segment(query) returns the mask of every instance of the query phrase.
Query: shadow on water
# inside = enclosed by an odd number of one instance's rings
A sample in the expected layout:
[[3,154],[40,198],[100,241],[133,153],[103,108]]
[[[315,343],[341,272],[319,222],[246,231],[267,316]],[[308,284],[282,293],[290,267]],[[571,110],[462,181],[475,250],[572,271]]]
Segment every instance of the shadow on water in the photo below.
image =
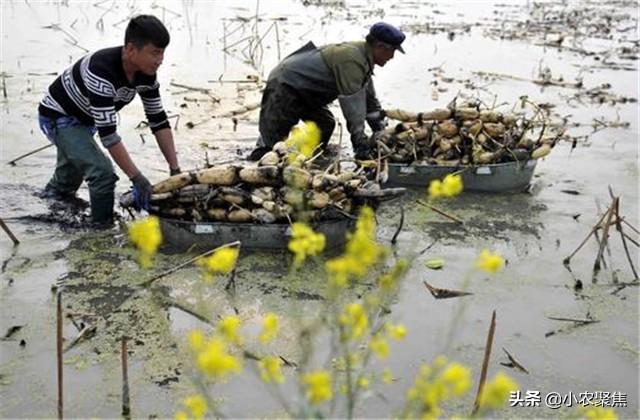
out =
[[398,226],[397,211],[400,205],[404,208],[406,216],[404,230],[414,230],[424,232],[430,240],[451,244],[459,243],[473,239],[490,239],[510,243],[516,235],[540,240],[544,226],[543,219],[547,206],[534,195],[523,192],[508,194],[496,194],[465,192],[454,200],[442,199],[430,202],[435,207],[464,221],[464,223],[457,223],[418,203],[418,201],[427,202],[427,193],[419,189],[408,189],[404,197],[382,207],[379,211],[379,217],[392,219],[387,224]]

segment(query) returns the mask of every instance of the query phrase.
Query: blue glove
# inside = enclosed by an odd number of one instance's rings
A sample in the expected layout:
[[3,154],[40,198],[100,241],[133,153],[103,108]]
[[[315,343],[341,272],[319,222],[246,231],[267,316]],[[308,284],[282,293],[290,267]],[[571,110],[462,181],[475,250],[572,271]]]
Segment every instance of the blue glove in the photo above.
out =
[[145,176],[140,172],[136,176],[131,179],[133,185],[133,189],[132,193],[133,197],[133,206],[135,210],[139,211],[143,209],[148,211],[151,195],[153,191],[153,187]]

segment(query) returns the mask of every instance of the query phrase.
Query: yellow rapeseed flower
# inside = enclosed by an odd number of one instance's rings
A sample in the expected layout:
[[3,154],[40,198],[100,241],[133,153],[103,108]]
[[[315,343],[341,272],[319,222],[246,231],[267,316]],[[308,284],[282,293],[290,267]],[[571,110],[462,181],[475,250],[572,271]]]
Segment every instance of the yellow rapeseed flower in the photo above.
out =
[[321,233],[315,233],[312,228],[303,223],[297,222],[292,224],[292,235],[288,245],[289,250],[294,253],[294,267],[299,267],[305,261],[307,257],[317,255],[324,250],[326,240],[324,235]]
[[238,358],[228,353],[226,344],[220,337],[212,337],[206,344],[202,351],[197,354],[197,367],[205,374],[215,379],[223,378],[233,372],[237,373],[241,371],[241,364]]
[[392,339],[397,340],[401,340],[405,338],[407,333],[406,328],[404,325],[400,324],[394,325],[388,322],[385,326],[388,334]]
[[420,367],[418,373],[418,377],[421,378],[427,378],[432,374],[433,370],[429,364],[423,363]]
[[467,392],[471,386],[471,374],[470,370],[461,364],[457,363],[452,363],[446,367],[441,376],[443,380],[451,389],[455,396],[460,396]]
[[189,418],[186,412],[182,411],[177,411],[174,417],[174,420],[188,420]]
[[266,356],[261,359],[258,363],[261,378],[264,382],[269,383],[273,382],[279,384],[283,383],[285,379],[281,369],[283,362],[279,357],[271,356]]
[[394,382],[393,374],[389,368],[387,368],[383,371],[381,379],[384,384],[390,384]]
[[407,399],[410,404],[410,409],[412,412],[405,413],[409,417],[417,417],[433,419],[440,417],[442,414],[441,404],[454,397],[458,397],[464,394],[471,386],[471,375],[469,369],[458,363],[447,364],[447,359],[443,356],[439,356],[434,360],[433,367],[427,364],[421,365],[417,374],[413,386],[407,391]]
[[413,386],[411,387],[409,387],[406,392],[406,396],[407,400],[413,402],[417,400],[419,396],[418,390],[417,387]]
[[449,174],[445,176],[442,182],[442,195],[449,198],[455,196],[459,194],[463,191],[463,184],[461,175],[457,174]]
[[351,303],[345,307],[342,313],[339,317],[339,322],[344,328],[343,336],[342,338],[347,341],[353,339],[358,339],[362,337],[367,330],[369,325],[367,314],[366,314],[362,305],[358,303]]
[[341,289],[347,286],[350,276],[355,272],[359,271],[359,264],[357,260],[348,256],[340,256],[329,260],[325,264],[325,268],[329,276],[329,282],[332,287],[337,289]]
[[156,253],[158,248],[162,241],[162,236],[159,223],[159,218],[155,216],[148,216],[146,218],[132,222],[129,226],[128,230],[129,240],[140,250],[139,262],[142,267],[147,268],[151,266],[152,257]]
[[579,407],[578,409],[579,415],[583,418],[587,420],[617,420],[618,416],[613,408],[605,408],[603,407],[590,405],[585,407]]
[[421,420],[436,420],[440,418],[442,413],[442,411],[439,406],[435,405],[425,405],[422,412],[420,416]]
[[221,274],[228,274],[235,268],[239,252],[239,247],[225,247],[214,252],[211,256],[202,258],[197,261],[197,264],[203,268],[205,275],[205,280],[208,281],[212,280],[214,275]]
[[356,353],[350,353],[348,356],[348,360],[352,369],[357,366],[362,362],[360,354]]
[[378,280],[378,284],[382,290],[386,291],[384,292],[389,292],[395,289],[397,283],[395,278],[389,273],[386,273],[379,276]]
[[356,223],[355,231],[347,236],[347,242],[344,255],[337,257],[326,262],[325,267],[329,276],[331,286],[339,288],[345,287],[351,277],[362,278],[367,272],[378,260],[385,250],[376,243],[376,230],[374,214],[372,209],[368,207],[363,207]]
[[459,194],[463,191],[463,184],[461,175],[455,174],[447,174],[443,180],[432,180],[428,187],[428,194],[429,198],[434,199],[442,197],[449,198],[453,197]]
[[332,359],[332,366],[334,370],[339,371],[343,371],[347,370],[347,362],[348,360],[350,369],[356,368],[361,362],[361,356],[357,353],[350,353],[346,359],[344,357],[340,357]]
[[225,316],[217,325],[217,329],[224,339],[230,343],[237,344],[241,344],[241,338],[238,332],[240,327],[241,323],[240,319],[236,316]]
[[518,389],[518,384],[507,375],[502,372],[498,372],[493,379],[493,380],[485,384],[480,395],[479,406],[481,410],[500,408],[508,399],[511,392]]
[[446,357],[447,356],[439,355],[434,359],[433,364],[434,368],[439,369],[443,367],[447,364],[448,360]]
[[491,273],[495,273],[501,269],[504,265],[504,259],[497,253],[492,253],[487,249],[483,249],[478,257],[476,261],[476,266],[482,270]]
[[355,231],[349,239],[346,247],[346,251],[348,255],[352,256],[360,262],[363,267],[364,274],[368,268],[374,264],[382,253],[382,248],[376,244],[376,229],[374,213],[370,207],[363,207],[358,218]]
[[342,357],[337,357],[339,358],[334,358],[331,360],[332,368],[336,371],[345,371],[347,368],[346,360]]
[[358,377],[357,384],[358,388],[365,390],[369,388],[370,384],[370,380],[368,378],[364,377],[360,377],[359,379]]
[[374,354],[380,359],[386,359],[389,355],[390,351],[389,350],[389,346],[387,340],[380,334],[375,334],[371,339],[369,346]]
[[200,420],[204,418],[204,414],[207,412],[208,408],[206,402],[202,396],[198,395],[194,395],[186,398],[183,403],[191,412],[193,419]]
[[189,332],[188,339],[191,350],[198,352],[204,348],[205,341],[204,334],[199,330],[193,330]]
[[277,315],[273,313],[267,313],[263,319],[262,324],[262,330],[259,335],[259,340],[264,344],[266,344],[274,339],[277,335],[279,327],[279,319]]
[[321,141],[321,132],[316,123],[312,121],[306,121],[301,124],[293,128],[289,134],[289,136],[285,143],[289,146],[293,147],[307,158],[311,157],[315,149]]
[[436,179],[431,181],[428,188],[428,196],[433,199],[438,198],[442,196],[442,183],[441,181]]
[[331,381],[331,376],[329,372],[322,370],[319,370],[307,373],[302,376],[301,381],[306,389],[306,397],[312,404],[317,405],[325,401],[332,400],[333,396]]

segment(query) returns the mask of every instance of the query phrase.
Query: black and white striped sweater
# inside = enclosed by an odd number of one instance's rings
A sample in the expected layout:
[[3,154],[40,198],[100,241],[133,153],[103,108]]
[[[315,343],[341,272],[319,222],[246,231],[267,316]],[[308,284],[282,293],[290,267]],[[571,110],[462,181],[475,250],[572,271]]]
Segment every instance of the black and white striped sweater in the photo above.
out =
[[169,126],[166,113],[163,109],[156,76],[149,76],[137,71],[133,84],[129,82],[125,74],[122,61],[122,47],[113,47],[99,50],[85,56],[63,72],[50,86],[38,109],[41,115],[54,119],[65,116],[73,116],[85,124],[96,127],[103,145],[108,148],[118,143],[121,139],[116,130],[117,120],[117,111],[132,101],[137,91],[141,98],[150,128],[153,132]]

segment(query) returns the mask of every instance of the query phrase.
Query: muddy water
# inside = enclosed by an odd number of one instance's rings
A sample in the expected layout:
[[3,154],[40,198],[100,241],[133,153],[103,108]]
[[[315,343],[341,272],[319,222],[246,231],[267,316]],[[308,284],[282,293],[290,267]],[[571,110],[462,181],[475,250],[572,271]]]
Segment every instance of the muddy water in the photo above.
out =
[[[590,272],[597,246],[591,241],[572,261],[573,275],[562,266],[562,259],[574,249],[597,220],[597,210],[609,204],[609,188],[622,197],[621,210],[631,224],[638,227],[638,103],[610,105],[567,100],[576,90],[541,86],[514,78],[484,79],[473,73],[482,71],[532,79],[543,66],[570,82],[581,76],[586,88],[611,83],[611,93],[638,98],[637,60],[625,61],[634,71],[599,69],[597,60],[568,51],[538,47],[532,39],[499,40],[483,35],[505,17],[526,20],[531,2],[496,5],[489,2],[348,2],[348,6],[306,7],[294,1],[259,2],[259,35],[277,21],[278,39],[273,28],[252,57],[243,38],[253,35],[250,23],[242,27],[235,18],[256,16],[256,2],[186,2],[2,3],[2,68],[7,95],[0,105],[2,133],[0,147],[0,213],[22,243],[14,249],[4,235],[0,241],[2,268],[0,287],[0,332],[24,324],[10,341],[0,341],[0,415],[4,417],[50,417],[56,414],[54,284],[63,286],[65,311],[78,323],[97,326],[96,336],[65,353],[65,415],[112,417],[120,414],[119,338],[128,337],[133,415],[171,416],[182,397],[192,391],[184,347],[186,330],[209,325],[184,310],[196,311],[211,320],[237,310],[249,333],[257,332],[262,314],[271,310],[284,316],[285,332],[277,344],[278,351],[294,361],[299,355],[292,341],[297,319],[320,308],[324,292],[321,270],[315,263],[294,279],[288,278],[282,253],[243,254],[233,295],[224,289],[226,282],[203,286],[195,269],[184,269],[162,280],[149,292],[133,286],[151,274],[141,271],[119,230],[97,233],[76,228],[83,214],[65,208],[53,211],[33,195],[47,182],[56,161],[50,148],[9,167],[4,162],[47,143],[37,128],[35,109],[43,91],[56,73],[89,50],[120,44],[126,20],[132,13],[149,12],[163,18],[173,37],[159,75],[167,111],[180,116],[175,136],[183,168],[238,158],[249,152],[257,134],[257,112],[240,115],[236,128],[230,118],[210,118],[259,99],[259,85],[219,82],[266,74],[278,59],[310,39],[318,44],[362,37],[368,25],[382,18],[405,26],[470,25],[470,31],[407,33],[406,52],[376,71],[376,86],[383,106],[425,110],[446,105],[457,93],[478,94],[486,103],[515,103],[521,95],[555,105],[554,111],[574,122],[590,124],[593,120],[629,122],[629,128],[608,128],[593,133],[572,151],[569,143],[560,143],[547,159],[538,163],[531,194],[492,195],[467,193],[441,207],[467,221],[462,228],[415,204],[422,191],[410,193],[399,202],[383,205],[379,211],[379,240],[389,241],[398,223],[398,206],[404,206],[406,217],[397,252],[404,255],[432,245],[428,252],[415,259],[390,317],[406,324],[410,334],[405,342],[392,346],[392,357],[379,367],[389,366],[400,381],[381,390],[384,399],[373,394],[358,411],[363,416],[388,415],[400,406],[417,365],[442,353],[473,366],[477,377],[491,310],[497,310],[497,329],[489,376],[502,368],[504,346],[531,372],[530,376],[506,369],[524,389],[543,393],[620,392],[627,394],[628,407],[619,409],[621,417],[638,418],[638,288],[628,287],[615,294],[614,280],[627,283],[633,279],[619,242],[613,242],[610,266],[592,283]],[[119,129],[133,158],[153,182],[164,178],[167,169],[151,135],[135,126],[143,119],[142,107],[136,101],[120,113]],[[238,417],[282,414],[252,374],[245,374],[218,387],[215,397],[225,400],[225,414]],[[501,252],[509,262],[503,272],[491,277],[472,271],[474,257],[485,246]],[[424,290],[423,281],[445,288],[459,288],[468,276],[473,297],[436,301]],[[543,407],[506,409],[501,415],[512,417],[557,417],[560,412]],[[574,329],[547,316],[584,318],[588,314],[601,322]],[[189,258],[185,255],[159,255],[154,270],[161,271]],[[609,40],[593,36],[583,46],[600,52],[617,45]],[[448,349],[444,348],[452,317],[462,304],[464,311]],[[425,268],[424,259],[442,256],[446,265],[439,272]],[[63,336],[70,342],[79,330],[66,318]],[[638,9],[621,2],[617,9],[637,17]],[[453,410],[464,414],[471,403],[471,395]],[[435,77],[432,68],[439,66],[452,83]],[[572,128],[573,136],[590,134],[592,127]],[[366,284],[351,289],[354,299],[368,288]],[[122,175],[117,191],[123,192],[130,186]],[[603,4],[587,3],[605,13],[609,11]],[[638,33],[633,29],[623,36],[638,40]],[[577,278],[585,288],[573,290]],[[631,253],[638,267],[637,247]],[[84,186],[79,196],[88,198]]]

